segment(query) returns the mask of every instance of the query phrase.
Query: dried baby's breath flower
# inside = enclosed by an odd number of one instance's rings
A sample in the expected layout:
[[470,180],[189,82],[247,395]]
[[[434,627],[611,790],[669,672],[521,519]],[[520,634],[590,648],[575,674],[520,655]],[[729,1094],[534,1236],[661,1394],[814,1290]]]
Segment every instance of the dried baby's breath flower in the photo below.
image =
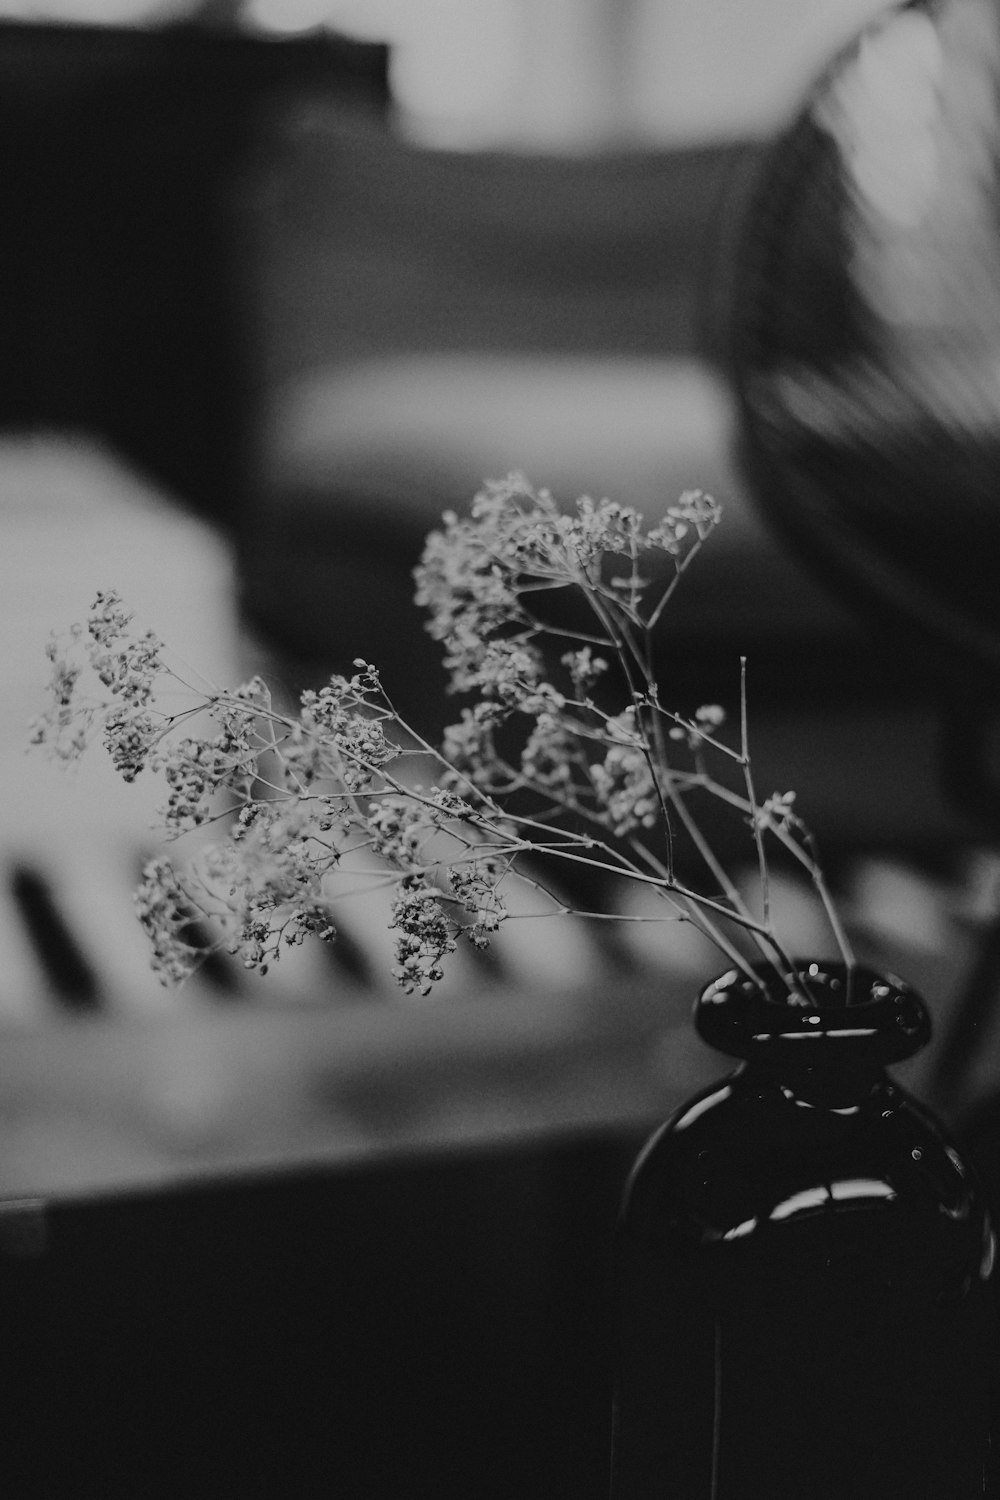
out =
[[179,984],[196,969],[204,957],[204,949],[190,939],[197,912],[171,860],[161,856],[146,863],[134,899],[136,913],[150,941],[153,967],[165,984]]
[[[549,877],[566,860],[599,876],[628,877],[661,892],[666,919],[692,921],[749,975],[748,942],[786,976],[794,971],[766,905],[766,840],[805,867],[826,903],[832,927],[850,961],[808,834],[787,791],[757,802],[750,771],[742,677],[738,744],[726,743],[723,706],[705,703],[688,718],[664,706],[652,665],[652,635],[686,569],[720,520],[720,506],[700,490],[686,491],[650,531],[630,506],[584,497],[568,510],[515,474],[485,485],[463,519],[449,511],[428,540],[415,573],[417,602],[428,611],[427,630],[441,644],[451,691],[466,699],[436,745],[398,716],[375,664],[358,657],[354,672],[305,691],[294,710],[277,707],[261,678],[201,695],[169,671],[158,637],[135,626],[130,609],[111,589],[97,594],[86,620],[48,643],[49,703],[32,727],[31,740],[68,762],[99,737],[124,780],[155,773],[165,784],[164,829],[171,839],[211,825],[216,841],[201,841],[185,867],[161,857],[147,866],[135,903],[162,978],[177,983],[217,949],[260,972],[308,937],[336,939],[331,896],[360,855],[391,886],[396,980],[408,994],[430,992],[460,940],[484,948],[511,915],[504,883],[520,874],[550,902]],[[696,814],[706,798],[736,822],[758,860],[765,895],[762,918],[714,855]],[[582,620],[549,619],[545,604],[568,590],[583,607]],[[678,876],[678,845],[703,875],[700,883]],[[712,772],[716,761],[735,773],[742,786]]]
[[401,882],[392,904],[391,928],[396,930],[396,966],[392,973],[406,993],[428,995],[434,984],[443,977],[442,960],[456,949],[455,924],[446,917],[442,905],[440,892],[424,883],[417,877],[408,877]]
[[796,797],[794,790],[782,793],[775,793],[765,799],[757,811],[755,818],[756,825],[762,829],[788,829],[795,823],[794,804]]

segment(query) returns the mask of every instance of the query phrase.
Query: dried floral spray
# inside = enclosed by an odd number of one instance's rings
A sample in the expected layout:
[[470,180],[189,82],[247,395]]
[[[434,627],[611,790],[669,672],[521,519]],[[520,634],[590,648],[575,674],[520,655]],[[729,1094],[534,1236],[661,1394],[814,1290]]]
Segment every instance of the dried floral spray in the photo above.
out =
[[[218,948],[263,974],[289,944],[337,938],[330,876],[363,853],[390,888],[396,979],[407,993],[429,994],[460,942],[484,948],[510,915],[503,888],[515,875],[538,891],[541,912],[627,922],[616,907],[583,911],[559,893],[559,867],[639,883],[661,902],[663,919],[693,923],[737,966],[749,973],[748,948],[795,985],[795,967],[774,925],[769,892],[769,846],[775,844],[802,867],[816,888],[846,962],[852,959],[811,840],[788,791],[757,798],[748,745],[745,666],[741,676],[738,744],[724,739],[725,713],[712,703],[685,717],[663,704],[653,668],[652,638],[675,588],[720,519],[719,505],[699,490],[684,493],[649,530],[632,507],[583,497],[569,513],[519,475],[485,485],[465,519],[449,512],[428,539],[414,578],[431,635],[441,644],[451,692],[469,700],[435,745],[399,715],[375,665],[358,660],[353,673],[303,693],[295,712],[277,705],[259,676],[232,690],[200,692],[169,666],[163,644],[150,632],[140,633],[116,592],[98,592],[88,619],[47,645],[52,671],[48,709],[33,724],[32,740],[71,762],[99,737],[124,780],[158,774],[164,786],[163,823],[168,842],[203,829],[187,861],[160,854],[146,866],[135,902],[163,982],[179,983]],[[697,813],[707,797],[741,820],[759,872],[759,895],[751,908],[711,846]],[[584,605],[581,620],[555,623],[548,606],[561,590]],[[735,780],[711,772],[710,762],[736,771]]]

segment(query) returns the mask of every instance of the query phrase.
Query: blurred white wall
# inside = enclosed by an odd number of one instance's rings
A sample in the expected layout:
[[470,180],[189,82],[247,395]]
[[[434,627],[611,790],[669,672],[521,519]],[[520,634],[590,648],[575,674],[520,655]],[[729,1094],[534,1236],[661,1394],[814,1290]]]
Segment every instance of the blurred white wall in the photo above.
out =
[[242,15],[247,25],[288,33],[325,24],[350,34],[393,43],[392,83],[403,129],[417,138],[442,145],[566,149],[637,143],[656,145],[769,132],[791,113],[818,69],[865,19],[888,8],[886,0],[244,0]]

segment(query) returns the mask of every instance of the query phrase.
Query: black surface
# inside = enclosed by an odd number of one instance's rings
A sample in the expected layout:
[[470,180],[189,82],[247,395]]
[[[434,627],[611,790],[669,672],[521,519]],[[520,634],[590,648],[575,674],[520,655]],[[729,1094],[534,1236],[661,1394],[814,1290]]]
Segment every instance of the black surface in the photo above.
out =
[[602,1500],[606,1492],[610,1416],[608,1278],[613,1221],[635,1141],[614,1139],[500,1152],[54,1208],[48,1212],[42,1250],[37,1220],[0,1213],[0,1323],[5,1437],[0,1447],[0,1493],[21,1497],[210,1497],[215,1500],[336,1496],[338,1500],[553,1500]]

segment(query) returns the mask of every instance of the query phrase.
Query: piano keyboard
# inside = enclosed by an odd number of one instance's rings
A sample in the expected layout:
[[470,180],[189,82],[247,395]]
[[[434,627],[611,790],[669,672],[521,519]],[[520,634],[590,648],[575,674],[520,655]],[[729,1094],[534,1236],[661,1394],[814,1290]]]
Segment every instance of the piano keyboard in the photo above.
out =
[[[362,871],[343,870],[329,888],[337,939],[330,944],[311,941],[286,950],[262,978],[222,951],[181,987],[165,988],[151,969],[149,944],[133,912],[133,891],[148,848],[123,851],[106,838],[84,844],[7,851],[0,890],[0,1024],[39,1024],[62,1015],[101,1015],[120,1020],[189,1012],[203,1007],[402,1000],[392,976],[393,934],[389,929],[391,890]],[[531,887],[507,884],[504,894],[511,914],[483,955],[464,943],[450,959],[434,995],[450,1000],[486,989],[544,989],[555,992],[587,989],[621,971],[694,986],[720,966],[719,956],[708,940],[687,923],[657,920],[663,909],[639,887],[594,894],[595,907],[606,901],[626,919],[620,923],[591,923],[582,918],[547,915]],[[838,903],[863,961],[900,970],[919,987],[921,975],[931,1003],[951,997],[983,931],[989,929],[1000,909],[1000,857],[980,850],[950,879],[934,875],[912,862],[872,855],[857,859],[845,875]],[[771,905],[789,950],[821,957],[838,956],[821,905],[806,881],[772,872]],[[756,873],[748,867],[741,883],[752,901]]]
[[[220,1005],[347,1003],[403,999],[390,971],[394,961],[389,888],[346,870],[333,886],[331,911],[338,935],[332,944],[311,941],[283,951],[263,977],[220,950],[181,987],[165,988],[151,969],[149,944],[133,912],[132,892],[143,857],[137,850],[131,858],[99,842],[46,857],[29,851],[8,862],[0,902],[0,1023],[41,1023],[60,1015],[102,1015],[122,1020]],[[433,989],[435,997],[453,999],[488,988],[544,988],[554,993],[592,987],[599,976],[610,978],[611,959],[601,933],[582,919],[540,915],[540,902],[531,890],[504,887],[511,915],[484,954],[464,943],[446,962],[445,978]],[[705,942],[671,921],[668,933],[685,936],[679,954],[671,957],[669,939],[662,939],[659,953],[650,937],[654,924],[624,927],[622,945],[632,964],[650,969],[694,970],[694,953],[701,955],[701,974],[718,964]]]
[[[289,949],[263,979],[223,955],[178,990],[164,990],[150,970],[144,936],[132,913],[131,889],[142,851],[120,852],[99,840],[53,855],[22,848],[7,859],[0,891],[0,1198],[142,1189],[184,1178],[252,1173],[417,1150],[455,1148],[566,1131],[637,1129],[661,1117],[726,1066],[698,1043],[688,1022],[693,995],[719,964],[713,951],[686,925],[632,922],[616,927],[563,918],[508,922],[485,957],[462,949],[431,1000],[406,999],[393,982],[384,898],[346,894],[334,911],[341,940]],[[941,1037],[996,920],[997,859],[985,854],[958,878],[943,880],[909,863],[868,857],[848,872],[844,910],[864,960],[900,973],[926,993]],[[814,897],[802,883],[776,880],[774,893],[792,948],[816,954],[831,951]],[[993,972],[960,1105],[985,1096],[996,1084],[1000,1054],[995,1025],[1000,974]],[[898,1074],[932,1103],[936,1052],[933,1045]]]

